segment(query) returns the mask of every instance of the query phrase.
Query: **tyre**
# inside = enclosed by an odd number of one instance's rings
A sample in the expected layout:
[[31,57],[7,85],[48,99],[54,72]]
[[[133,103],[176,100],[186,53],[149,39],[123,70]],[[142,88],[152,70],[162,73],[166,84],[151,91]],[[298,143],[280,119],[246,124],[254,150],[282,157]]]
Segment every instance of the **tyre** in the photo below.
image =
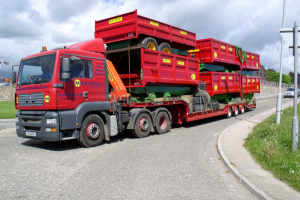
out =
[[245,113],[245,106],[243,105],[240,111],[241,114]]
[[88,116],[83,120],[82,126],[80,130],[80,133],[78,141],[80,145],[86,147],[90,147],[97,146],[101,144],[104,138],[104,124],[102,120],[98,115],[93,114]]
[[172,50],[171,46],[169,44],[165,42],[164,42],[160,44],[158,48],[158,50],[166,53],[173,53]]
[[147,49],[156,50],[158,49],[158,45],[155,39],[151,37],[147,37],[143,39],[140,43],[141,44],[145,44]]
[[235,115],[233,116],[237,116],[239,113],[239,108],[240,107],[236,106],[233,114]]
[[227,118],[230,118],[232,115],[232,108],[230,106],[227,113]]
[[137,118],[135,122],[135,125],[133,130],[131,131],[133,136],[139,138],[147,137],[150,133],[152,126],[151,118],[150,118],[149,114],[145,113],[141,113]]
[[163,134],[167,132],[168,132],[168,131],[170,124],[169,117],[167,113],[163,111],[159,113],[155,121],[155,128],[157,133],[159,134]]

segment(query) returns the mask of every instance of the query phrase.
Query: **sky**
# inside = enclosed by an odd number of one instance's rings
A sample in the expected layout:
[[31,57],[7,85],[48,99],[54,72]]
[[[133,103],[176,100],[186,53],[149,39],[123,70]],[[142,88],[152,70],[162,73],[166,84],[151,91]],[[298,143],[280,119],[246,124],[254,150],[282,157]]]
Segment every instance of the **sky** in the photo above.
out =
[[[12,65],[18,65],[23,57],[39,52],[46,45],[48,50],[58,47],[92,39],[94,38],[94,34],[95,20],[99,20],[132,11],[136,9],[140,15],[178,27],[196,33],[197,39],[213,38],[219,40],[235,45],[241,46],[244,50],[260,54],[261,64],[267,68],[272,68],[279,72],[280,64],[281,38],[278,30],[282,27],[283,5],[283,0],[161,0],[68,0],[1,0],[0,13],[0,61],[10,61],[9,65],[2,64],[0,71],[0,77],[11,77],[11,71]],[[286,0],[285,28],[293,28],[295,20],[300,23],[300,0]],[[283,73],[287,74],[290,71],[294,71],[294,58],[286,44],[283,47]]]

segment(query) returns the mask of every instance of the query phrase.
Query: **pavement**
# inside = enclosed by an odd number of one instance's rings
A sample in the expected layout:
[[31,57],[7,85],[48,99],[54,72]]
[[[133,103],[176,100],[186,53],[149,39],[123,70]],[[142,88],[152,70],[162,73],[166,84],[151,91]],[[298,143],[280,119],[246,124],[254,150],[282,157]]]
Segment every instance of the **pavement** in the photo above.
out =
[[8,128],[14,128],[16,127],[15,122],[16,124],[16,119],[0,119],[0,130]]
[[[229,127],[222,132],[218,140],[218,145],[217,145],[219,153],[224,163],[238,181],[255,196],[259,199],[278,199],[291,200],[300,199],[300,193],[292,189],[290,186],[274,177],[271,173],[265,170],[257,163],[255,161],[247,150],[243,146],[244,142],[248,135],[256,125],[271,115],[276,113],[276,108],[275,108],[262,113],[243,120]],[[291,102],[282,105],[282,110],[288,107],[293,106],[293,101],[289,101]],[[298,104],[300,101],[300,99],[298,99]]]

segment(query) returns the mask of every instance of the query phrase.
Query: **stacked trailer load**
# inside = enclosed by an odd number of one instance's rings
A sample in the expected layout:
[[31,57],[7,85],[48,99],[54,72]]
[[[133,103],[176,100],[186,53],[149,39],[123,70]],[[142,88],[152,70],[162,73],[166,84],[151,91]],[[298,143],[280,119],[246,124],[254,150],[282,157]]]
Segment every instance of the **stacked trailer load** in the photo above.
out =
[[240,47],[211,38],[206,39],[196,40],[196,48],[188,51],[188,56],[199,59],[200,64],[209,64],[220,65],[228,67],[229,69],[239,71],[243,70],[260,71],[260,56],[257,54],[245,51]]
[[133,46],[139,44],[144,44],[148,48],[154,50],[158,50],[170,53],[174,52],[182,55],[187,54],[187,49],[195,48],[196,44],[196,34],[192,32],[173,26],[167,24],[162,22],[138,15],[136,9],[135,11],[116,16],[101,20],[95,21],[95,38],[102,38],[107,47],[108,50],[130,46]]

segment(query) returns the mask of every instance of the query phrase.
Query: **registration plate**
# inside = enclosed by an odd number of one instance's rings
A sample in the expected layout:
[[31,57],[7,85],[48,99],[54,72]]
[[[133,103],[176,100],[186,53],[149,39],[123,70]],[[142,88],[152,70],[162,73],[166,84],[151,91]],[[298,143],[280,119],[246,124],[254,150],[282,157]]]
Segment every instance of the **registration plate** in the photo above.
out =
[[31,136],[36,137],[36,132],[26,132],[26,136]]

